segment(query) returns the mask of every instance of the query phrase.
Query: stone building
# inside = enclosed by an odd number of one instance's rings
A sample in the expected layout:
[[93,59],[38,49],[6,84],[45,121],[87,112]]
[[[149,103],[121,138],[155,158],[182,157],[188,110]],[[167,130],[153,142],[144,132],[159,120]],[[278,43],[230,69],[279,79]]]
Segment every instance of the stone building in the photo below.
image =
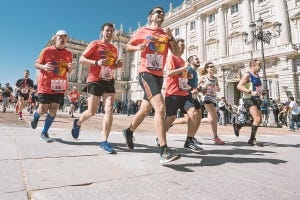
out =
[[[300,0],[184,0],[182,4],[176,8],[172,8],[172,3],[166,15],[163,26],[171,28],[173,35],[177,38],[183,38],[186,42],[186,51],[183,57],[185,59],[194,54],[198,55],[201,61],[202,67],[207,62],[213,62],[217,68],[217,75],[219,79],[221,90],[219,97],[225,96],[229,103],[236,104],[241,96],[241,94],[236,88],[238,82],[242,74],[246,72],[251,58],[262,59],[262,52],[260,46],[260,41],[255,41],[247,45],[243,40],[243,32],[247,32],[251,37],[250,23],[256,21],[261,17],[263,20],[263,31],[269,31],[274,35],[274,26],[275,22],[281,22],[281,30],[279,38],[272,38],[269,44],[264,44],[264,49],[266,73],[270,97],[274,98],[278,98],[282,101],[286,101],[289,95],[293,95],[297,100],[300,96],[300,84],[299,80],[300,66]],[[133,99],[141,99],[142,92],[137,83],[137,67],[139,63],[139,56],[136,52],[131,66],[130,97]],[[260,75],[262,78],[262,69]]]

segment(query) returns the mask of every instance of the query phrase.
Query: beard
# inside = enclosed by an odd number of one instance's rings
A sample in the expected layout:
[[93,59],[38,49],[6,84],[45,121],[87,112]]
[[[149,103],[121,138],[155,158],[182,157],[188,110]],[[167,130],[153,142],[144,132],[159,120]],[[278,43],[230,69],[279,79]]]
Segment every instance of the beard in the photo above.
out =
[[200,64],[193,64],[194,66],[198,68],[199,66],[200,68]]

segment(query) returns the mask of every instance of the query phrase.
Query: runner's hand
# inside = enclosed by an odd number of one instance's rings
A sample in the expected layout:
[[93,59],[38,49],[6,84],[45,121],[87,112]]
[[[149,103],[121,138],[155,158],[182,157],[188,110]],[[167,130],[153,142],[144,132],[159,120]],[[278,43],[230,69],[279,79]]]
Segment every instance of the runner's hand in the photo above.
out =
[[121,59],[117,60],[116,64],[116,68],[121,68],[123,64],[123,63]]
[[49,62],[44,65],[43,66],[43,70],[48,72],[53,71],[56,66],[52,64],[50,63],[52,62]]

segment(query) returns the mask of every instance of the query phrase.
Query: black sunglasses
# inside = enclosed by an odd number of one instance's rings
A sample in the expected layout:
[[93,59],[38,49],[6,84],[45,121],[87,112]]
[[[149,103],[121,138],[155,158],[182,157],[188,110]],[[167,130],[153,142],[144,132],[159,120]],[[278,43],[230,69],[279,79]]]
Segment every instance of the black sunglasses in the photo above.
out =
[[211,65],[209,66],[207,67],[209,68],[213,68],[215,66]]
[[165,14],[164,11],[160,10],[155,10],[157,11],[153,11],[152,14],[156,13],[157,14]]

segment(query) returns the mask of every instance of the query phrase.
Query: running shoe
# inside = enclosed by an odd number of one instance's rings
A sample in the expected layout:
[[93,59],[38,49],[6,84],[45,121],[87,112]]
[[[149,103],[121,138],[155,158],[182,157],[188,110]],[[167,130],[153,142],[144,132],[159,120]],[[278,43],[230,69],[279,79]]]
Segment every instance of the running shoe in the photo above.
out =
[[22,120],[23,120],[23,117],[21,116],[17,119]]
[[194,142],[193,140],[188,141],[187,139],[184,145],[185,148],[189,149],[194,152],[197,153],[199,153],[203,151],[203,148],[202,148],[195,143]]
[[74,119],[72,131],[71,130],[72,136],[75,140],[76,139],[79,137],[80,128],[81,127],[77,125],[77,122],[80,120],[78,119]]
[[36,129],[37,127],[37,126],[39,119],[37,119],[33,118],[31,121],[31,125],[32,129]]
[[130,149],[134,149],[134,145],[133,140],[134,140],[133,133],[129,133],[131,132],[127,129],[129,128],[123,130],[123,135],[125,139],[125,143],[128,148]]
[[111,154],[115,153],[115,151],[107,141],[103,141],[105,142],[100,142],[99,147],[100,149],[109,154]]
[[47,143],[53,142],[53,138],[52,140],[48,135],[48,133],[43,134],[42,132],[40,138],[40,139],[44,141],[45,142],[49,142]]
[[198,141],[194,136],[192,139],[195,144],[202,145],[202,142]]
[[175,151],[167,147],[166,147],[162,153],[162,155],[160,155],[160,163],[162,163],[162,164],[174,161],[180,158],[182,156]]
[[248,142],[248,144],[251,146],[257,145],[259,147],[263,147],[264,146],[263,143],[259,142],[255,139],[251,141],[250,139]]
[[215,144],[222,145],[224,145],[226,143],[219,138],[214,138],[213,140]]

